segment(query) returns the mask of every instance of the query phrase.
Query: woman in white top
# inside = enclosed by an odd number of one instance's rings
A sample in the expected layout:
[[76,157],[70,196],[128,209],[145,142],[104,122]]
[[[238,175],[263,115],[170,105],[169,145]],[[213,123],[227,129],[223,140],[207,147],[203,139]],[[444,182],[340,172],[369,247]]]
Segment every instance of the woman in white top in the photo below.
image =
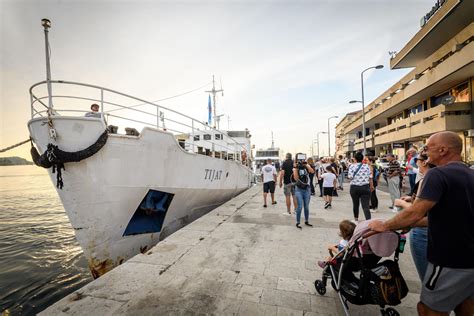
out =
[[333,169],[330,165],[326,167],[326,172],[320,176],[323,180],[323,192],[325,204],[325,209],[331,208],[332,199],[333,193],[337,186],[337,176],[334,174]]
[[357,152],[355,156],[356,163],[351,164],[348,173],[348,178],[352,180],[350,184],[350,194],[352,199],[353,205],[353,213],[355,222],[358,222],[359,208],[359,204],[362,204],[362,208],[366,219],[367,220],[371,219],[371,215],[369,207],[370,192],[374,189],[372,179],[372,174],[370,168],[367,164],[362,163],[363,157],[362,153]]

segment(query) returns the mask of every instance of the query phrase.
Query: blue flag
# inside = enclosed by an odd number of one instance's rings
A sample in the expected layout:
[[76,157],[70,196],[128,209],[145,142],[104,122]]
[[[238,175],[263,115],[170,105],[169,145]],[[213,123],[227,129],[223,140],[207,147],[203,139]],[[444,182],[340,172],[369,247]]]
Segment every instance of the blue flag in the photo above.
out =
[[211,99],[211,98],[209,94],[208,101],[208,124],[211,125],[212,110]]

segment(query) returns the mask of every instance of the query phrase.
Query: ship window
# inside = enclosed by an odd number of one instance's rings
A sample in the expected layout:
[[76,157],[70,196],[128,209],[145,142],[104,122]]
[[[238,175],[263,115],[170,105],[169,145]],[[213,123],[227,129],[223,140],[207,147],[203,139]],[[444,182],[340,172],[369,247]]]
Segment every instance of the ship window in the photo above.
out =
[[167,212],[174,196],[174,194],[155,190],[149,190],[136,209],[123,234],[123,236],[135,235],[140,234],[160,232]]
[[215,140],[221,140],[222,138],[222,134],[215,134]]
[[211,140],[211,135],[209,134],[204,134],[203,137],[204,140]]
[[194,137],[194,141],[199,141],[200,139],[200,135],[195,135]]

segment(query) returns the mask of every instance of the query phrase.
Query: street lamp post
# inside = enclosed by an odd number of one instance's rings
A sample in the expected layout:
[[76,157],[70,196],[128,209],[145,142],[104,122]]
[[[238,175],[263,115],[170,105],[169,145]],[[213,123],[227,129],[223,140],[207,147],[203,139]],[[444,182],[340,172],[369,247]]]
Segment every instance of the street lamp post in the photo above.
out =
[[362,103],[362,126],[363,146],[363,154],[365,157],[366,153],[366,139],[365,118],[365,114],[364,107],[365,109],[364,98],[364,88],[363,75],[365,71],[372,69],[381,69],[385,66],[381,65],[376,65],[378,66],[373,66],[367,68],[361,72],[361,87],[362,101],[358,101],[354,100],[349,102],[350,103],[354,103],[358,102]]
[[317,140],[315,139],[312,140],[311,149],[311,156],[314,157],[314,145],[315,141],[317,144]]
[[338,118],[338,116],[332,116],[328,118],[328,132],[327,130],[328,138],[328,156],[331,156],[330,147],[330,119],[334,118]]
[[325,134],[328,132],[318,132],[317,134],[317,138],[318,148],[317,146],[318,150],[318,159],[320,158],[319,143],[320,145],[319,139],[319,135],[321,134]]

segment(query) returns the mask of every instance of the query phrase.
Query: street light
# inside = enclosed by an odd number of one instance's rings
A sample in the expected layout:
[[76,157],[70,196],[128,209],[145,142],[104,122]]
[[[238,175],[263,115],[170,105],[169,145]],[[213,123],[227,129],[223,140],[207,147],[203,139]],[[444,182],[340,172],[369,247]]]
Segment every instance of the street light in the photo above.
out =
[[327,131],[328,137],[328,156],[331,156],[330,147],[330,119],[334,118],[338,118],[338,116],[332,116],[328,118],[328,133]]
[[318,132],[317,135],[318,148],[317,146],[318,150],[318,158],[320,158],[319,143],[320,145],[319,139],[319,135],[321,134],[325,134],[328,132]]
[[311,149],[311,155],[313,158],[314,154],[314,143],[316,142],[317,144],[317,140],[315,139],[312,140]]
[[362,101],[358,101],[354,100],[349,102],[350,103],[354,103],[358,102],[362,103],[362,127],[363,145],[364,149],[363,150],[363,154],[365,157],[366,153],[366,139],[365,120],[365,114],[364,107],[365,109],[364,98],[364,88],[363,75],[365,71],[372,69],[381,69],[385,66],[381,65],[376,65],[378,66],[374,66],[367,68],[361,72],[361,87]]

